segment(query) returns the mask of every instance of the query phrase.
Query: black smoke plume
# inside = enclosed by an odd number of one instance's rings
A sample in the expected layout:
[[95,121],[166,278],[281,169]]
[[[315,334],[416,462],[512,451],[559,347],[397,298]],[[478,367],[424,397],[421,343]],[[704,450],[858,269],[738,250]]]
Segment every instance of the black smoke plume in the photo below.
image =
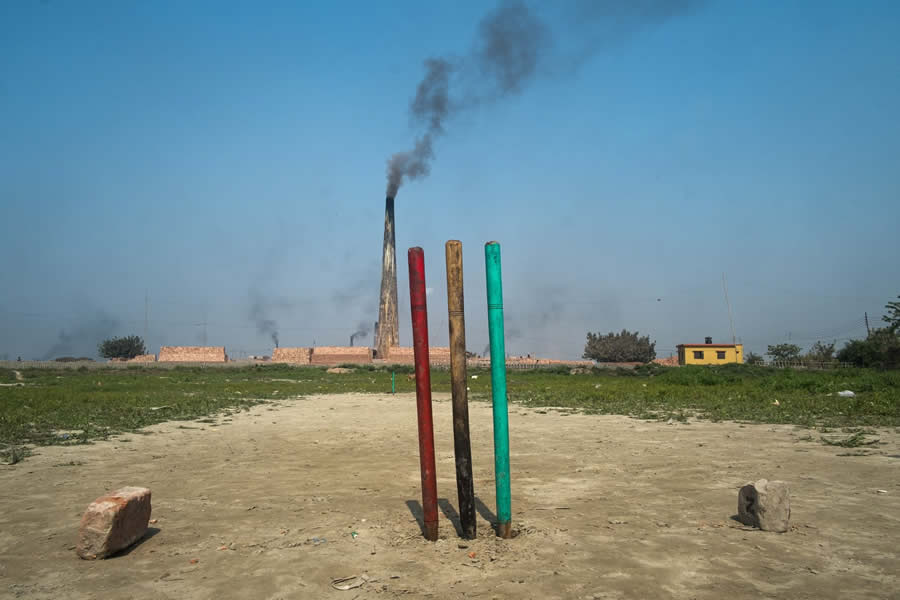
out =
[[554,37],[551,25],[521,0],[503,0],[480,20],[472,48],[462,58],[434,57],[424,60],[425,74],[409,107],[411,123],[419,132],[413,148],[390,156],[387,167],[387,196],[394,197],[405,180],[413,180],[428,176],[433,158],[435,139],[445,133],[445,123],[456,113],[521,93],[544,67],[546,73],[573,72],[591,56],[644,26],[652,25],[689,12],[705,0],[583,0],[545,4],[551,10],[562,10],[566,38],[576,37],[575,47],[556,55],[551,55]]
[[259,334],[264,335],[268,335],[274,343],[276,348],[279,347],[278,324],[270,315],[272,308],[271,304],[267,301],[257,292],[251,291],[251,302],[248,316],[254,323]]
[[96,356],[98,351],[98,345],[104,340],[113,336],[117,331],[119,324],[118,320],[101,310],[97,310],[93,315],[80,319],[78,323],[68,329],[61,330],[55,343],[42,355],[42,360],[49,360],[65,356]]
[[361,323],[357,325],[357,331],[352,334],[350,338],[350,345],[353,346],[356,339],[358,339],[367,337],[371,331],[371,327],[365,322],[361,322]]

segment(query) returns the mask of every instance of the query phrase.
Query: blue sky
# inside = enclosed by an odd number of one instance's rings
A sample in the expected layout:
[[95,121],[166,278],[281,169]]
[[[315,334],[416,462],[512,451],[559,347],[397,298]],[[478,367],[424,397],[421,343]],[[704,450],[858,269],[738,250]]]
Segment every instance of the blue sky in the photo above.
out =
[[[457,115],[438,141],[430,177],[403,185],[396,199],[402,344],[410,343],[405,249],[422,245],[426,254],[432,344],[447,344],[443,243],[458,238],[464,245],[469,349],[480,352],[487,341],[483,243],[495,239],[502,243],[509,351],[569,358],[580,356],[586,331],[639,330],[657,340],[658,355],[668,357],[678,343],[731,338],[721,274],[726,272],[737,336],[753,351],[788,339],[802,345],[864,335],[863,312],[876,325],[884,304],[900,294],[900,161],[900,5],[893,3],[708,1],[689,14],[622,32],[610,25],[594,32],[599,50],[576,70],[549,62],[521,94]],[[277,322],[282,345],[345,344],[360,323],[371,323],[377,314],[386,159],[415,142],[407,110],[428,56],[464,56],[489,5],[483,2],[87,2],[15,0],[0,4],[0,356],[92,355],[99,337],[145,333],[152,352],[162,344],[224,344],[232,355],[271,352],[271,342],[249,315],[255,301]],[[562,17],[566,4],[532,4],[549,22],[558,53],[575,44],[576,28]]]

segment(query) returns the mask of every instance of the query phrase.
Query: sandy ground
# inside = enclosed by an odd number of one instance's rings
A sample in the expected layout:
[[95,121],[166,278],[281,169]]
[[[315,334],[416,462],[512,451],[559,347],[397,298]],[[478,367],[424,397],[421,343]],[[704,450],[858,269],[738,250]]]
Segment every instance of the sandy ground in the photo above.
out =
[[[435,544],[422,540],[417,521],[420,498],[414,396],[341,395],[291,400],[208,422],[165,423],[136,434],[88,446],[44,448],[21,464],[0,468],[0,598],[238,598],[245,599],[419,597],[448,598],[900,598],[900,436],[893,429],[878,432],[883,443],[864,456],[840,456],[857,452],[820,444],[817,433],[788,426],[646,422],[623,417],[579,415],[510,407],[515,540],[497,540],[488,524],[495,510],[490,405],[473,402],[471,412],[479,533],[475,541],[460,540],[454,526],[456,499],[450,401],[436,396],[435,410],[442,539]],[[128,484],[152,487],[154,524],[145,540],[127,552],[102,562],[76,558],[74,547],[79,516],[93,498]],[[739,486],[760,477],[788,480],[792,490],[793,529],[785,535],[749,530],[733,520]],[[331,588],[332,579],[365,574],[370,580],[361,587],[342,592]],[[816,441],[801,440],[812,432]]]

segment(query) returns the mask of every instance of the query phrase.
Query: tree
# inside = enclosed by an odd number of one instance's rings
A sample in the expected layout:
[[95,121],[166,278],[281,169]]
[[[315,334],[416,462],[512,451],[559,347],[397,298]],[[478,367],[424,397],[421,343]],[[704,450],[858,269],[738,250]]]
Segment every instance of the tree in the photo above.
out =
[[116,337],[105,340],[99,344],[98,351],[101,356],[108,359],[131,359],[135,357],[146,353],[144,342],[140,336],[134,335],[120,338]]
[[887,328],[896,333],[899,327],[900,329],[900,301],[892,301],[885,305],[888,314],[882,316],[882,320],[888,324]]
[[873,329],[868,334],[865,340],[850,340],[837,354],[837,358],[842,362],[847,362],[860,367],[870,367],[888,369],[900,368],[900,301],[892,301],[885,304],[886,314],[881,318],[887,325],[886,327]]
[[900,335],[889,327],[873,329],[865,340],[850,340],[837,354],[837,358],[842,362],[847,362],[859,367],[867,367],[889,369],[900,368]]
[[760,365],[764,364],[764,360],[762,356],[751,351],[745,355],[745,363],[752,365]]
[[611,333],[605,335],[588,332],[583,358],[590,359],[600,362],[650,362],[656,357],[655,346],[655,341],[651,342],[648,336],[640,337],[638,332],[630,332],[624,329],[619,333]]
[[810,361],[817,362],[830,362],[834,360],[835,342],[828,344],[818,341],[806,352],[805,358]]
[[782,344],[772,345],[768,345],[766,354],[772,357],[773,360],[780,360],[787,361],[799,359],[801,348],[795,344],[783,343]]

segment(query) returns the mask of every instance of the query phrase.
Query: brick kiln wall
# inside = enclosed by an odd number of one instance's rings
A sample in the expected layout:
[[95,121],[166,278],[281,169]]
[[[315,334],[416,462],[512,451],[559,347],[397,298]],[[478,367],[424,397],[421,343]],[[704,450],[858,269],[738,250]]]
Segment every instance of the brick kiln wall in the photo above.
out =
[[196,362],[219,363],[227,362],[227,356],[225,352],[225,347],[173,346],[163,346],[160,350],[158,362]]
[[354,346],[350,347],[332,347],[324,346],[312,348],[310,363],[316,365],[336,365],[344,363],[351,363],[355,364],[366,363],[371,363],[373,359],[373,352],[371,348]]
[[275,348],[270,361],[272,362],[308,365],[311,361],[311,348]]
[[[404,364],[413,364],[414,360],[414,349],[411,347],[394,346],[390,348],[385,362],[389,363]],[[429,362],[432,364],[450,364],[450,347],[439,347],[433,346],[429,348]]]

